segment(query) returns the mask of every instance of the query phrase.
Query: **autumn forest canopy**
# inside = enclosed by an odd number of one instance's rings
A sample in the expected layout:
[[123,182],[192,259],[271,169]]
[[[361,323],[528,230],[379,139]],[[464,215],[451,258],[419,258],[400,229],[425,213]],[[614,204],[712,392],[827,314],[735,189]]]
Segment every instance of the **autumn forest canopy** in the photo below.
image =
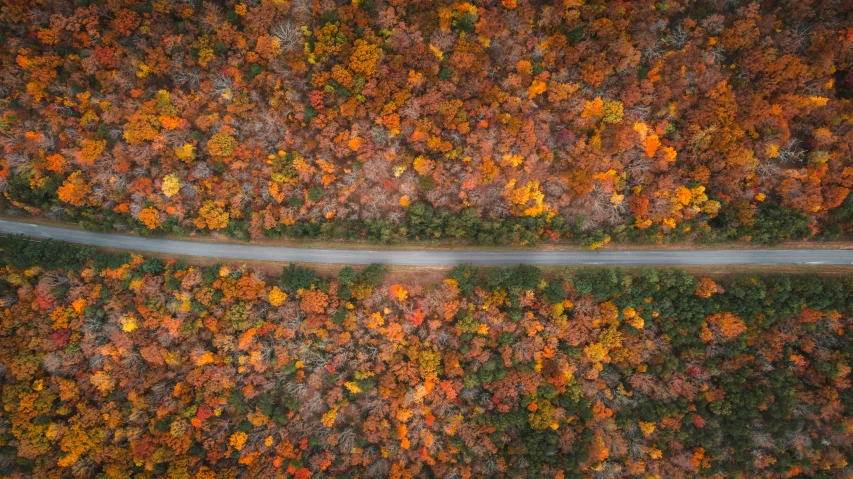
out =
[[334,477],[453,478],[505,477],[746,478],[849,477],[853,438],[853,396],[850,377],[853,355],[853,280],[793,276],[746,276],[725,281],[691,276],[677,270],[584,270],[548,275],[531,266],[482,270],[459,266],[435,284],[415,285],[390,282],[383,267],[345,268],[331,277],[292,264],[276,276],[240,267],[192,265],[129,254],[107,254],[59,243],[0,238],[0,475],[18,478],[154,478]]
[[488,244],[565,240],[597,247],[609,241],[746,240],[767,243],[804,238],[835,238],[851,231],[853,216],[851,150],[853,146],[853,3],[812,0],[750,2],[743,0],[591,1],[263,0],[259,1],[3,0],[0,9],[0,185],[5,210],[74,221],[98,230],[131,229],[147,234],[217,231],[242,239],[283,236],[357,238],[386,241],[446,238]]
[[[616,0],[220,0],[0,0],[0,214],[76,222],[87,229],[151,235],[217,233],[244,240],[290,237],[528,245],[564,241],[597,249],[611,241],[647,243],[850,239],[853,221],[853,3],[849,0]],[[292,264],[277,273],[234,264],[204,265],[17,237],[0,237],[0,477],[125,479],[350,478],[748,478],[853,477],[853,278],[733,274],[724,279],[669,269],[452,268],[441,279],[406,282],[379,264],[327,273]]]

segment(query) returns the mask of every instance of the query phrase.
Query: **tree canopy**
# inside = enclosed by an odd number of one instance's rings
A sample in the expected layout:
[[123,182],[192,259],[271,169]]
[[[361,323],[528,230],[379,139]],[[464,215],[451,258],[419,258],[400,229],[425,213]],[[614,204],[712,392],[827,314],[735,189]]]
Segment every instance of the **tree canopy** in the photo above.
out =
[[767,477],[842,477],[849,472],[853,425],[851,386],[853,283],[848,279],[795,276],[741,276],[725,280],[695,277],[678,270],[582,270],[562,275],[544,274],[532,266],[484,270],[458,266],[445,279],[431,284],[406,284],[383,278],[380,267],[346,268],[334,279],[291,265],[279,279],[250,269],[218,265],[205,268],[133,255],[104,255],[86,260],[66,244],[40,243],[42,251],[68,248],[61,265],[50,255],[13,256],[17,242],[5,240],[0,275],[0,474],[12,477],[499,477]]
[[774,243],[790,239],[836,237],[851,231],[849,190],[853,185],[851,107],[853,87],[853,14],[845,1],[759,2],[708,0],[633,1],[439,0],[358,0],[350,2],[277,0],[179,2],[126,0],[9,1],[0,10],[0,188],[3,207],[77,221],[92,229],[131,228],[147,234],[218,231],[240,239],[285,236],[364,238],[380,241],[454,239],[487,244],[530,244],[540,241],[576,241],[597,249],[609,241],[747,240]]

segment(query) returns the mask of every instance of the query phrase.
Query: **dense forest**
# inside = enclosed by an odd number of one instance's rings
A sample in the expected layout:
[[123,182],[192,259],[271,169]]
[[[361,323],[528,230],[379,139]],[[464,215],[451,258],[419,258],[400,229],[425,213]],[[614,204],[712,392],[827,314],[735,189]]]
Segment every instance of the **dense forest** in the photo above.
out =
[[291,264],[277,277],[238,267],[202,267],[128,254],[104,254],[53,242],[35,243],[3,238],[0,271],[0,474],[18,478],[113,478],[374,477],[743,478],[850,477],[853,436],[853,397],[850,374],[853,356],[853,280],[789,276],[745,276],[725,281],[694,277],[677,270],[641,269],[628,274],[614,268],[545,275],[533,266],[482,270],[458,266],[437,284],[413,285],[389,282],[382,267],[344,268],[333,278]]
[[75,221],[95,230],[131,229],[148,234],[218,231],[241,239],[286,236],[362,238],[385,241],[445,238],[485,243],[531,244],[540,241],[573,241],[597,248],[608,241],[749,240],[769,243],[798,238],[834,238],[852,230],[853,200],[846,199],[853,184],[853,3],[849,0],[691,0],[585,1],[482,0],[467,2],[420,0],[247,0],[243,1],[3,0],[0,7],[0,172],[1,208]]

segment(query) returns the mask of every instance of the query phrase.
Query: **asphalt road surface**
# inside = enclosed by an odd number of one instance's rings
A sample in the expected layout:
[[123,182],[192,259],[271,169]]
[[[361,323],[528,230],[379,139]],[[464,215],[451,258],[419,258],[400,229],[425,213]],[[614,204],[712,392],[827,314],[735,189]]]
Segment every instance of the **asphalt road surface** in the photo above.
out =
[[19,234],[37,238],[49,238],[80,244],[147,252],[209,257],[227,259],[309,263],[417,265],[444,266],[462,264],[487,265],[510,265],[523,263],[541,265],[734,265],[739,264],[772,265],[808,264],[841,265],[853,265],[853,249],[844,250],[810,249],[783,250],[779,249],[647,251],[625,251],[605,250],[597,252],[516,250],[510,251],[432,251],[322,249],[277,247],[143,238],[135,236],[96,233],[87,231],[0,220],[0,234]]

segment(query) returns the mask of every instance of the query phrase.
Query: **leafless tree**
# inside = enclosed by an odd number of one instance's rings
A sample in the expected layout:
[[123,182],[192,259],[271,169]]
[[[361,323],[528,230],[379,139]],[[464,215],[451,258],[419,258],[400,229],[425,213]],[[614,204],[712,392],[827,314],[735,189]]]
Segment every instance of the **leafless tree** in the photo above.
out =
[[281,43],[281,47],[286,53],[300,45],[302,35],[298,28],[294,25],[292,21],[289,19],[277,24],[272,27],[270,33],[279,39]]
[[778,158],[780,162],[795,163],[801,163],[805,158],[805,151],[800,147],[801,141],[792,137],[784,147],[779,149],[778,154]]
[[663,40],[666,44],[675,49],[679,50],[683,48],[689,41],[689,36],[684,30],[683,25],[679,25],[674,27],[668,36]]

